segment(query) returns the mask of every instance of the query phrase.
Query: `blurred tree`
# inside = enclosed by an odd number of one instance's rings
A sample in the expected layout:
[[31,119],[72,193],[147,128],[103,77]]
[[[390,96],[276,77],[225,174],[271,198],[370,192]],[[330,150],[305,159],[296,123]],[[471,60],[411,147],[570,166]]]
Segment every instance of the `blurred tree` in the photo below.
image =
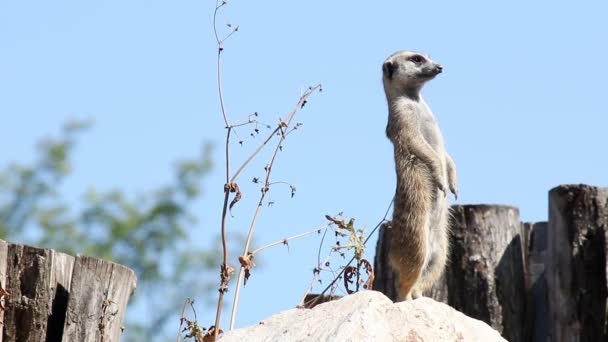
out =
[[138,276],[137,290],[130,306],[130,312],[127,316],[127,328],[125,339],[132,341],[149,341],[162,339],[164,326],[176,327],[179,323],[177,319],[169,320],[172,316],[178,317],[181,306],[186,296],[196,298],[216,287],[215,271],[219,264],[219,243],[211,244],[213,250],[201,250],[201,243],[193,243],[187,229],[195,224],[195,217],[189,210],[189,205],[202,193],[199,184],[212,165],[209,159],[210,145],[205,145],[197,159],[179,161],[175,168],[175,178],[172,183],[136,196],[129,196],[119,189],[103,193],[91,188],[85,195],[82,203],[69,204],[62,199],[59,189],[62,182],[71,172],[70,156],[75,146],[77,135],[90,126],[90,122],[74,121],[64,125],[61,136],[57,139],[46,139],[39,143],[37,160],[31,165],[23,165],[13,162],[0,171],[0,238],[14,242],[21,242],[59,250],[72,254],[80,253],[114,261],[132,268]]

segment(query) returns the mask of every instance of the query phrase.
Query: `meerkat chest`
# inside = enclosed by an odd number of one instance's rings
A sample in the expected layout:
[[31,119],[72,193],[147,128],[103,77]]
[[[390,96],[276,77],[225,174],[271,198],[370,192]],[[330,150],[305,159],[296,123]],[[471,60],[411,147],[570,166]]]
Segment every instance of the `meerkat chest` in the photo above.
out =
[[419,128],[421,133],[427,142],[436,150],[442,148],[443,144],[443,139],[439,128],[434,116],[428,105],[422,100],[419,105],[420,105],[419,118]]

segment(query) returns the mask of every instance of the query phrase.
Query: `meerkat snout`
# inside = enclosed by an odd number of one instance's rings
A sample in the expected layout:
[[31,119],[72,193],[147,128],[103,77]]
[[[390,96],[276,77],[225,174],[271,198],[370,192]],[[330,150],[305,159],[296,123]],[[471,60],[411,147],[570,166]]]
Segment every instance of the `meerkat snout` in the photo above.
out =
[[442,73],[443,68],[440,64],[436,63],[432,63],[430,67],[430,69],[429,73],[434,76],[438,75],[438,74]]

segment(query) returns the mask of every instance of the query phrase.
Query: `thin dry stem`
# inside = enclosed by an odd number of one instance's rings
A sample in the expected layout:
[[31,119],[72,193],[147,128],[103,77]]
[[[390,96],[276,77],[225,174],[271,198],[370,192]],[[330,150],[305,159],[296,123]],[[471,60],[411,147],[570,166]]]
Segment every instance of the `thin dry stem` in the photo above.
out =
[[[244,278],[244,267],[240,267],[235,293],[232,310],[229,328],[230,330],[234,329],[236,314],[238,307],[238,302],[240,295],[241,284]],[[249,232],[248,238],[246,244],[243,255],[248,255],[249,246],[251,241],[252,234],[260,211],[261,210],[263,201],[265,196],[265,192],[263,192],[261,196],[260,201],[257,207],[253,217],[251,226]]]
[[[314,306],[318,301],[329,289],[333,287],[344,273],[347,267],[351,265],[351,264],[355,259],[354,255],[347,264],[333,279],[327,287],[316,297],[308,303],[304,303],[305,307],[312,305]],[[393,197],[381,221],[377,224],[364,241],[364,246],[371,237],[377,230],[387,219],[386,219],[394,202],[394,197]]]
[[213,23],[214,33],[216,40],[218,48],[217,57],[217,80],[221,110],[222,112],[226,127],[231,128],[225,108],[224,103],[222,89],[222,83],[221,60],[221,54],[223,50],[223,40],[220,39],[218,34],[216,21],[218,12],[220,8],[227,4],[225,1],[216,1],[216,6],[213,17]]
[[323,266],[321,265],[325,265],[329,260],[331,256],[331,252],[322,264],[319,262],[314,272],[313,277],[302,298],[300,302],[300,307],[305,307],[305,298],[311,293],[315,283],[319,280],[322,269],[323,271]]
[[[261,145],[256,150],[245,162],[232,178],[234,181],[240,172],[267,143],[277,132],[280,132],[280,138],[274,150],[270,161],[266,167],[264,186],[255,212],[252,219],[244,249],[242,255],[247,257],[254,231],[265,197],[269,190],[270,184],[270,175],[277,155],[286,137],[283,129],[288,128],[298,110],[304,106],[309,96],[322,87],[318,85],[314,87],[309,87],[307,91],[302,94],[296,105],[288,115],[286,120],[280,121],[277,127],[271,136]],[[241,284],[243,283],[245,268],[240,266],[240,268],[236,286],[229,328],[231,331],[234,327],[240,295]]]
[[237,170],[233,176],[231,180],[232,182],[236,181],[236,179],[244,169],[254,158],[268,143],[275,135],[280,129],[280,127],[277,127],[273,132],[269,134],[269,135],[243,163]]
[[216,1],[215,11],[213,17],[213,27],[218,49],[217,56],[217,83],[220,105],[223,117],[227,130],[226,136],[225,157],[225,165],[226,179],[224,201],[222,212],[221,225],[221,233],[223,260],[220,270],[220,284],[216,314],[214,338],[217,339],[220,328],[221,314],[224,294],[227,290],[230,277],[228,262],[228,256],[226,230],[226,219],[230,190],[229,184],[230,164],[229,145],[232,128],[224,105],[222,81],[221,54],[223,50],[223,42],[219,37],[216,24],[218,11],[222,6],[226,5],[226,1]]
[[[296,112],[305,105],[307,99],[315,90],[320,89],[320,85],[308,89],[300,98],[295,108],[290,112],[285,121],[281,121],[276,128],[260,146],[250,155],[230,178],[230,160],[229,149],[231,133],[234,127],[231,123],[225,107],[222,84],[222,69],[221,56],[224,49],[224,43],[232,34],[238,30],[238,26],[223,39],[219,36],[217,28],[217,16],[220,8],[226,5],[226,1],[217,0],[213,17],[213,27],[217,45],[217,83],[220,105],[225,125],[227,130],[225,152],[226,163],[225,167],[226,175],[226,183],[224,187],[225,192],[221,222],[222,255],[223,259],[220,275],[221,280],[219,292],[215,324],[216,329],[214,335],[217,339],[220,325],[222,307],[224,294],[227,292],[230,276],[233,270],[228,264],[228,257],[226,231],[226,219],[229,208],[241,198],[235,181],[244,169],[278,132],[280,135],[280,139],[275,149],[270,162],[267,166],[265,182],[260,201],[252,219],[243,255],[248,255],[254,229],[266,194],[270,186],[269,180],[272,167],[277,154],[286,138],[284,128],[288,128]],[[239,273],[239,280],[237,284],[230,325],[231,330],[234,326],[234,321],[240,290],[240,285],[243,278],[243,266]],[[230,193],[236,187],[238,193],[229,207]],[[251,123],[249,118],[246,124]]]
[[[281,121],[273,134],[279,131],[282,133],[272,155],[271,159],[266,168],[266,172],[264,186],[265,191],[263,191],[251,224],[247,238],[243,255],[247,255],[249,249],[258,215],[263,203],[265,196],[269,189],[270,175],[278,152],[285,139],[285,135],[283,133],[283,127],[288,127],[297,111],[301,108],[311,94],[321,87],[318,84],[317,86],[309,88],[300,98],[294,109],[290,112],[286,121]],[[238,174],[253,157],[266,143],[266,142],[258,148],[235,174],[232,179],[233,182]]]
[[287,245],[289,241],[315,233],[320,233],[322,229],[316,229],[307,232],[288,237],[274,242],[258,248],[252,251],[251,254],[255,256],[258,252],[262,251],[269,248],[280,244],[284,244]]
[[[264,142],[259,145],[256,149],[245,161],[237,170],[233,176],[231,180],[233,183],[236,179],[244,169],[274,136],[277,133],[281,131],[281,124],[285,127],[289,127],[293,118],[299,109],[303,107],[307,100],[309,96],[317,90],[321,89],[321,85],[314,86],[316,87],[311,87],[305,92],[303,94],[296,105],[288,115],[287,120],[280,122],[278,126],[267,138]],[[282,140],[286,139],[285,138],[285,133],[281,134]]]
[[191,302],[191,298],[187,298],[183,306],[180,318],[180,323],[177,337],[176,342],[180,342],[181,341],[182,327],[185,320],[185,312],[187,305]]

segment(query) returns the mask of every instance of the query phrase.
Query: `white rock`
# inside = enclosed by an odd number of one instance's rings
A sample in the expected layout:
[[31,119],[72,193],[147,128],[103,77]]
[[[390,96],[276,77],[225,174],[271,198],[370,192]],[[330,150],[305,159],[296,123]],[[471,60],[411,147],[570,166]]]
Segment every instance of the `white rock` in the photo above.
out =
[[228,332],[221,338],[220,342],[241,341],[401,341],[407,342],[470,341],[488,342],[495,341],[506,341],[499,333],[483,322],[466,316],[445,304],[437,302],[429,298],[422,298],[406,302],[394,303],[381,293],[374,291],[363,291],[338,300],[321,304],[312,309],[294,309],[283,312],[264,320],[257,325]]

